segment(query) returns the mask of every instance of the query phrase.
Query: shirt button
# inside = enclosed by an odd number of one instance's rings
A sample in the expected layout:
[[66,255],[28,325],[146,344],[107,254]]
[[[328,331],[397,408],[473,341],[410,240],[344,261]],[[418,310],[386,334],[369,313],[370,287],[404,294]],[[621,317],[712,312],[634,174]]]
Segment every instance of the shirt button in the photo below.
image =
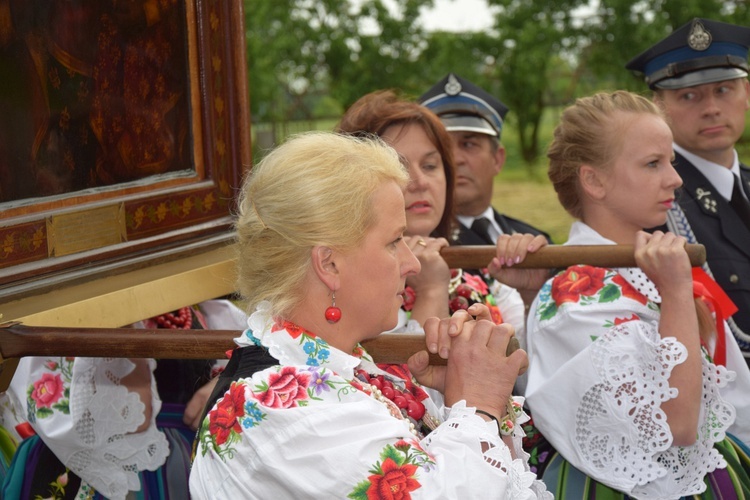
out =
[[736,284],[739,282],[739,278],[736,274],[732,274],[731,276],[730,274],[729,280],[732,284]]

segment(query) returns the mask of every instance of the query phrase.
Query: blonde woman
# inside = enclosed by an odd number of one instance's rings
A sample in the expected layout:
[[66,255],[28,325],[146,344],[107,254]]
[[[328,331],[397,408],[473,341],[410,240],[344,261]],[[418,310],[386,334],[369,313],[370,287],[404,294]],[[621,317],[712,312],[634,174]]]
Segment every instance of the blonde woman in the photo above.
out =
[[[537,428],[554,449],[539,446],[539,435],[529,437],[537,442],[535,457],[547,458],[542,477],[556,498],[676,498],[703,494],[705,498],[741,498],[749,484],[741,441],[750,438],[747,391],[750,386],[750,374],[733,337],[710,311],[718,301],[694,282],[683,238],[667,233],[642,231],[663,224],[683,182],[673,167],[672,134],[659,109],[651,101],[631,93],[621,91],[582,98],[564,111],[549,149],[549,175],[563,207],[576,218],[567,245],[602,244],[634,244],[638,268],[606,269],[582,265],[568,268],[546,283],[532,305],[524,340],[531,361],[524,394]],[[724,438],[734,432],[739,440]],[[725,359],[723,367],[713,359]]]
[[239,252],[239,290],[247,298],[250,320],[223,375],[198,435],[198,445],[191,475],[191,493],[194,498],[487,498],[551,498],[529,470],[518,433],[504,432],[496,422],[504,417],[514,383],[526,360],[522,350],[505,357],[513,328],[489,321],[489,311],[480,303],[449,318],[426,320],[425,329],[434,338],[438,329],[454,326],[459,333],[451,346],[451,356],[444,370],[427,365],[426,351],[414,354],[408,364],[416,379],[444,393],[446,408],[410,389],[404,381],[379,369],[360,343],[396,326],[407,278],[419,272],[421,266],[403,238],[407,225],[402,191],[408,178],[394,150],[380,141],[320,133],[294,137],[264,158],[244,184],[237,227]]

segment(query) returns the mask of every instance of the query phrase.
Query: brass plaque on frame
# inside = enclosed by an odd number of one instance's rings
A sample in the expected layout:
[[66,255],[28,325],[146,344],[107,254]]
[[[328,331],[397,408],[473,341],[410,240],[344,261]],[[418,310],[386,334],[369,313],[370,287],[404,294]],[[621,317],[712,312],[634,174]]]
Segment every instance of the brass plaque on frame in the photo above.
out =
[[126,240],[127,236],[124,203],[47,217],[48,252],[50,257],[68,255],[120,243]]

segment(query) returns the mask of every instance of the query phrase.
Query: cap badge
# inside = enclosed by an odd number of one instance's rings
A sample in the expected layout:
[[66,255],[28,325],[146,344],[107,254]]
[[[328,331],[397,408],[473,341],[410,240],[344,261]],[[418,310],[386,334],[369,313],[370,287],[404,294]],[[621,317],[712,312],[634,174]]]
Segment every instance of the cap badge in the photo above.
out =
[[697,51],[704,51],[710,47],[712,40],[712,35],[704,27],[698,19],[694,20],[689,33],[687,43],[690,48]]
[[462,87],[459,81],[455,77],[452,73],[448,76],[448,80],[444,87],[444,89],[447,95],[452,96],[458,95],[462,91]]

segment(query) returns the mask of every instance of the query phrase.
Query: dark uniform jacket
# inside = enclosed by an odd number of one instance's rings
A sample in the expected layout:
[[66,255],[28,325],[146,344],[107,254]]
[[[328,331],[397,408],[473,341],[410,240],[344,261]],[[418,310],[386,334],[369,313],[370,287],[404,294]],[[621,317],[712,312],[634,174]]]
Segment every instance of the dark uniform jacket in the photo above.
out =
[[[675,167],[683,181],[683,188],[678,192],[677,200],[698,243],[703,244],[706,248],[707,263],[713,277],[729,296],[739,309],[732,317],[735,323],[733,330],[742,350],[746,357],[750,357],[750,231],[730,205],[716,190],[708,179],[683,156],[676,154]],[[669,230],[684,235],[685,221],[670,217]],[[741,164],[740,169],[746,195],[750,191],[750,168]]]
[[[504,234],[523,233],[527,233],[536,235],[543,234],[551,244],[551,240],[548,234],[530,225],[515,219],[502,215],[493,209],[494,217]],[[481,236],[459,222],[459,231],[457,240],[452,244],[457,245],[491,245]]]

